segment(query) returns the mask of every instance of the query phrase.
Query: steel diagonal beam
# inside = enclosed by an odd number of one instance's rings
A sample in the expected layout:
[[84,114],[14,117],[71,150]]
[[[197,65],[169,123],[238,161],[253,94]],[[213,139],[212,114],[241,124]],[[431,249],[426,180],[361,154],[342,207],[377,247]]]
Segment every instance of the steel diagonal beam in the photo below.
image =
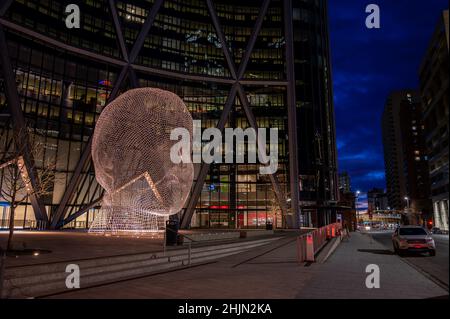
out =
[[238,79],[240,80],[243,78],[248,62],[253,51],[254,46],[256,42],[257,37],[260,32],[264,18],[265,17],[271,0],[264,0],[263,4],[261,8],[253,30],[249,41],[247,45],[246,50],[244,56],[241,61],[238,72]]
[[109,0],[109,5],[110,11],[113,21],[114,26],[116,33],[119,46],[120,49],[123,57],[126,62],[129,62],[128,53],[124,39],[122,30],[116,6],[116,0]]
[[134,44],[130,54],[130,63],[133,63],[137,57],[151,28],[153,24],[157,14],[163,2],[163,0],[156,0],[152,7],[148,16]]
[[132,66],[130,66],[128,72],[129,79],[132,87],[134,88],[138,88],[140,86],[138,80],[136,73]]
[[[83,190],[83,186],[81,189],[78,189],[78,192],[75,192],[76,194],[74,198],[73,199],[73,203],[77,203]],[[82,203],[84,203],[84,201],[86,198],[89,192],[90,186],[92,184],[92,180],[89,184],[88,188],[84,194],[83,198],[81,202]],[[81,185],[85,186],[84,185],[89,178],[89,174],[84,174],[84,176],[81,181]],[[87,166],[86,169],[89,169],[89,166]]]
[[[138,84],[135,73],[130,71],[132,68],[131,63],[133,63],[142,47],[150,29],[163,2],[163,0],[157,0],[153,5],[148,16],[128,57],[129,57],[127,64],[124,65],[115,84],[108,100],[110,102],[115,99],[125,78],[130,74],[130,79],[133,86]],[[76,166],[75,171],[66,190],[55,214],[51,222],[51,228],[53,229],[60,226],[67,210],[67,205],[74,195],[75,190],[78,185],[83,168],[84,169],[91,158],[92,134],[88,141],[81,157]],[[117,12],[115,9],[117,19],[118,19]],[[122,34],[121,29],[118,34]],[[124,46],[125,51],[126,53],[126,48]]]
[[[91,154],[92,140],[93,136],[91,135],[86,145],[78,162],[73,175],[68,185],[55,214],[52,219],[50,227],[53,229],[57,228],[60,223],[64,217],[67,210],[67,205],[72,199],[75,193],[75,190],[81,178],[81,174],[83,170],[86,166],[91,158]],[[108,103],[112,101],[117,97],[121,84],[126,76],[128,67],[124,67],[121,72],[115,85],[108,99]]]
[[12,4],[13,0],[4,0],[3,4],[0,5],[0,16],[3,16],[6,12],[10,6]]
[[[67,44],[44,35],[7,20],[0,18],[0,24],[7,28],[36,39],[47,44],[64,50],[74,54],[100,62],[120,67],[121,68],[129,63],[122,60],[106,56],[90,51],[73,46]],[[173,79],[207,82],[232,85],[235,81],[234,79],[222,77],[208,76],[202,76],[149,67],[135,64],[131,64],[133,70],[138,70],[142,73]],[[283,80],[264,80],[242,79],[241,78],[240,83],[246,86],[258,86],[262,87],[273,86],[287,86],[287,81]]]
[[230,51],[229,51],[226,39],[220,24],[216,11],[212,2],[212,0],[206,0],[207,6],[215,29],[220,41],[222,45],[222,50],[224,54],[228,67],[233,79],[237,79],[235,65],[231,57]]
[[104,196],[100,196],[100,197],[94,200],[89,204],[85,206],[81,209],[75,213],[71,215],[64,220],[62,221],[58,224],[58,228],[62,227],[67,224],[79,217],[81,216],[89,210],[93,208],[98,205],[102,201],[103,197]]
[[60,203],[57,210],[52,219],[50,227],[53,229],[58,225],[59,221],[63,218],[65,213],[67,209],[67,203],[73,198],[76,188],[81,177],[82,170],[86,167],[91,155],[90,151],[92,143],[92,138],[90,137],[88,141],[78,162],[73,175]]
[[[242,85],[238,84],[237,88],[237,92],[243,108],[250,125],[256,132],[258,128],[256,119],[251,109],[246,95]],[[284,216],[287,216],[287,208],[286,199],[280,186],[277,178],[276,173],[269,175],[276,197]],[[259,138],[258,141],[258,149],[260,150],[265,149],[265,145],[259,145]]]
[[[80,216],[85,213],[90,209],[100,204],[100,203],[103,199],[104,194],[104,190],[102,188],[102,190],[99,197],[93,200],[88,204],[84,205],[81,209],[74,213],[69,215],[67,218],[60,222],[60,223],[57,228],[60,228],[71,222],[74,218],[70,217],[74,215]],[[100,184],[97,183],[93,193],[95,194],[98,190],[100,188]],[[94,183],[92,182],[91,181],[90,186]],[[85,196],[85,198],[88,194],[88,191]]]
[[[233,103],[237,93],[238,94],[251,127],[257,130],[258,128],[256,120],[251,110],[246,96],[244,90],[240,84],[237,81],[233,86],[228,97],[227,102],[222,113],[219,121],[217,127],[219,130],[223,131],[228,117],[231,111]],[[210,164],[202,163],[202,165],[193,189],[181,221],[181,227],[186,228],[189,226],[192,216],[206,178]],[[271,174],[269,177],[273,186],[278,202],[282,211],[285,216],[287,215],[287,209],[286,200],[277,178],[275,174]]]
[[[236,68],[231,56],[216,12],[212,0],[206,0],[209,12],[213,22],[216,32],[222,45],[222,49],[231,74],[236,81],[231,90],[229,97],[238,93],[249,123],[255,129],[257,129],[257,124],[253,113],[249,105],[244,89],[239,81],[245,72],[248,61],[261,28],[263,20],[269,6],[270,0],[265,0],[262,7],[251,36],[247,46],[246,52],[239,69],[239,78],[237,77]],[[193,214],[193,211],[200,195],[209,167],[209,165],[203,163],[193,190],[181,222],[181,227],[186,229],[189,225]],[[275,174],[271,174],[270,179],[279,204],[285,217],[287,213],[286,200]],[[224,125],[232,107],[232,102],[230,105],[226,105],[222,113],[220,123],[224,119]],[[224,128],[216,127],[222,130]],[[227,104],[231,101],[228,99]]]
[[294,57],[293,34],[292,0],[284,0],[283,3],[284,11],[285,33],[285,38],[286,46],[285,50],[287,79],[288,83],[287,88],[288,127],[288,131],[289,141],[288,140],[289,154],[290,189],[291,195],[291,208],[293,215],[292,221],[292,226],[297,229],[300,225],[300,213],[301,215],[299,204],[300,197],[299,190],[299,170],[298,165],[297,134],[297,117],[295,89]]
[[[187,228],[190,224],[191,219],[196,205],[204,184],[210,166],[211,165],[203,162],[192,192],[187,205],[184,213],[181,220],[181,228]],[[222,131],[225,127],[228,117],[230,113],[236,97],[237,89],[238,84],[236,82],[232,87],[229,93],[227,100],[216,128]]]
[[[38,180],[37,171],[34,165],[34,161],[31,150],[28,133],[19,95],[16,86],[16,81],[8,51],[7,43],[2,25],[0,25],[0,47],[3,47],[0,51],[1,64],[1,68],[3,71],[5,91],[8,102],[8,106],[12,115],[13,125],[13,129],[15,133],[15,138],[19,138],[23,145],[24,154],[21,154],[24,160],[25,166],[28,172],[31,184],[33,190],[37,190]],[[30,196],[31,202],[36,219],[48,223],[48,218],[45,209],[45,207],[41,200],[40,196],[33,191]]]
[[122,68],[114,86],[108,98],[108,103],[109,103],[114,100],[117,96],[123,83],[128,75],[128,72],[129,68],[127,65]]

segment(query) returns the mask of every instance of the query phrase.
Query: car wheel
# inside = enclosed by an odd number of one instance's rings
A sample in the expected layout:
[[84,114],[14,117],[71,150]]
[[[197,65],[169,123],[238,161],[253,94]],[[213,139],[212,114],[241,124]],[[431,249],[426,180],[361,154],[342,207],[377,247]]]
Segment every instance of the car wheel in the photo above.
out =
[[430,250],[429,252],[429,256],[436,256],[436,251],[434,250]]

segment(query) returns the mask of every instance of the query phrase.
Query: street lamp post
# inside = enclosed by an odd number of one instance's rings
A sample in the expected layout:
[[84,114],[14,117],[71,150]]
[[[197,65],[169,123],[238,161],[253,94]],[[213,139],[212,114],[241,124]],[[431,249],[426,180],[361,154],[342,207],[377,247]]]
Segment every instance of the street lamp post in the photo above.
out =
[[405,196],[404,199],[406,202],[406,209],[405,207],[406,212],[406,216],[408,224],[411,224],[412,220],[412,218],[410,208],[410,198],[407,196]]
[[357,218],[357,222],[359,225],[360,219],[358,208],[358,199],[361,192],[358,189],[355,193],[355,209]]
[[408,196],[405,196],[404,199],[406,202],[406,207],[408,211],[410,207],[410,200]]

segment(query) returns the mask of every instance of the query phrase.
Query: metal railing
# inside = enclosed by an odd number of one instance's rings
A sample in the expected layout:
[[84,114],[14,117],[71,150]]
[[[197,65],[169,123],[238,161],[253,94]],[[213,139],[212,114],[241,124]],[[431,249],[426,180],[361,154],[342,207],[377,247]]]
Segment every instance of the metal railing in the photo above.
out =
[[[187,265],[191,265],[192,247],[192,243],[196,241],[192,238],[184,234],[182,234],[170,228],[166,228],[164,231],[163,246],[163,250],[164,256],[166,256],[167,240],[166,235],[167,233],[166,232],[167,230],[174,233],[178,236],[180,236],[183,238],[183,242],[184,242],[184,238],[188,239],[188,256]],[[183,261],[183,265],[185,265],[184,263]],[[178,238],[177,241],[178,243]]]
[[340,234],[342,229],[341,223],[334,223],[323,227],[315,229],[307,233],[301,235],[297,237],[297,257],[298,263],[302,263],[306,261],[315,262],[315,255],[324,247],[328,240],[341,235]]

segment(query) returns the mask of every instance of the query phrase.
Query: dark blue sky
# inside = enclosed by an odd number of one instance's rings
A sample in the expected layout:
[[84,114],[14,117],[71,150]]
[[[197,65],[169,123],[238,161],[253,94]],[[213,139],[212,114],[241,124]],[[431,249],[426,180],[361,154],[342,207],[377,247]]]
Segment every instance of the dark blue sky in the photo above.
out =
[[[383,154],[380,121],[385,100],[390,91],[400,89],[418,87],[418,70],[441,11],[448,8],[448,2],[443,0],[329,0],[329,17],[335,104],[339,166],[339,171],[348,171],[352,179],[352,189],[366,191],[373,187],[385,188]],[[366,29],[365,24],[366,15],[365,6],[371,3],[378,4],[381,11],[381,29]]]

